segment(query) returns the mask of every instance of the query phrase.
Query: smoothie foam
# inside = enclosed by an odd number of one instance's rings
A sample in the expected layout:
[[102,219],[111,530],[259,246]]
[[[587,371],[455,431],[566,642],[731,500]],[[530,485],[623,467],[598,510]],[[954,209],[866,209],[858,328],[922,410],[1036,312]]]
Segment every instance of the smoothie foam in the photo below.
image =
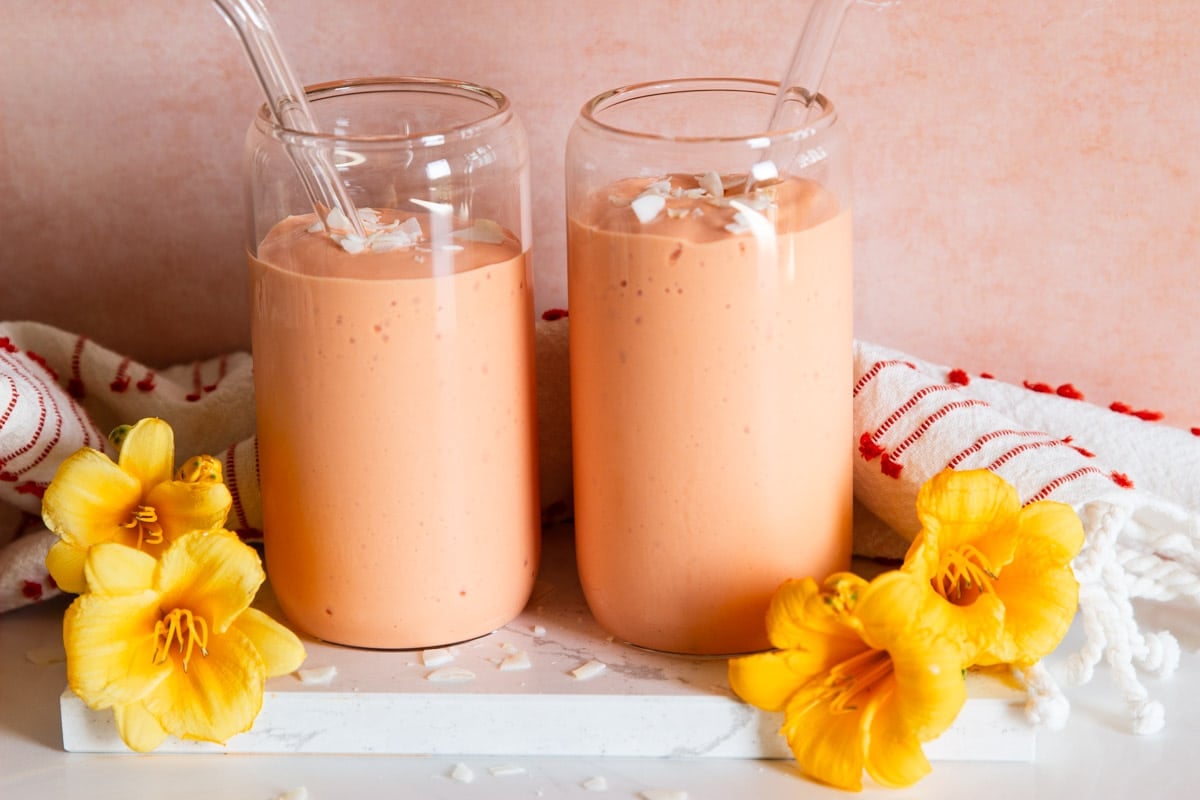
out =
[[852,485],[852,274],[850,213],[812,181],[788,179],[752,196],[726,197],[718,180],[675,175],[660,181],[628,180],[599,192],[590,206],[568,220],[569,275],[577,542],[580,576],[589,606],[605,629],[635,644],[679,653],[739,653],[767,648],[764,614],[774,590],[787,578],[823,577],[850,564]]
[[[525,253],[510,235],[463,236],[442,249],[414,246],[351,255],[332,243],[309,215],[285,219],[274,228],[249,260],[259,447],[267,570],[284,612],[299,628],[328,641],[378,648],[429,647],[483,635],[517,616],[528,597],[538,565],[539,539],[533,370],[532,293]],[[417,220],[428,231],[428,217]]]

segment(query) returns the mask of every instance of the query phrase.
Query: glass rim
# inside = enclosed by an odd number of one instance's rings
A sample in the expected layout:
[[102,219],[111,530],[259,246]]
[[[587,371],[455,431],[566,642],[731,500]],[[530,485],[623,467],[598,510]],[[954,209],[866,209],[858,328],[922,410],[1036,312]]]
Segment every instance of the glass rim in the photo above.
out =
[[[772,80],[740,77],[689,77],[628,84],[600,93],[584,103],[579,112],[579,121],[602,131],[631,139],[652,142],[689,143],[757,143],[765,140],[804,139],[830,127],[837,118],[836,108],[826,95],[818,93],[814,99],[821,109],[819,116],[801,126],[762,131],[748,134],[709,136],[674,136],[631,129],[597,119],[597,113],[620,104],[661,95],[691,93],[706,91],[732,91],[751,92],[774,96],[778,91],[780,83]],[[803,102],[803,96],[798,86],[788,90],[789,96],[794,95],[798,102]]]
[[457,96],[477,101],[486,108],[484,113],[460,124],[410,133],[342,134],[323,131],[306,132],[280,125],[270,116],[266,103],[259,105],[255,118],[255,124],[263,127],[279,138],[293,144],[307,144],[353,142],[361,145],[406,143],[430,146],[443,145],[447,139],[461,140],[471,138],[501,126],[513,116],[510,99],[497,89],[463,80],[428,76],[374,76],[334,80],[304,86],[305,94],[310,103],[317,103],[325,99],[360,94],[391,92],[421,92]]

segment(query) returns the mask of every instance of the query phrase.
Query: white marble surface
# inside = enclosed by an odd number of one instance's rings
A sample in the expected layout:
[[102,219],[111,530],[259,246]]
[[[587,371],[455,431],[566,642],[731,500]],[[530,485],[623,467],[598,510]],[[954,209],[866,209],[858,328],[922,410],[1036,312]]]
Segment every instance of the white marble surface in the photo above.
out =
[[[274,800],[306,794],[309,800],[410,797],[425,800],[526,800],[530,798],[596,798],[584,785],[592,778],[603,777],[607,790],[598,797],[644,800],[654,788],[685,792],[688,800],[802,800],[846,798],[848,794],[806,781],[788,760],[542,756],[435,755],[425,757],[297,754],[231,754],[215,758],[164,754],[142,757],[108,753],[65,753],[58,705],[66,677],[63,663],[34,663],[28,656],[60,649],[63,601],[52,602],[0,616],[0,798],[58,798],[96,800],[191,800],[199,797]],[[1155,736],[1130,735],[1125,707],[1103,667],[1086,687],[1064,686],[1073,709],[1064,731],[1039,731],[1035,761],[935,761],[933,773],[907,792],[867,785],[860,797],[868,799],[1011,800],[1015,797],[1078,798],[1117,800],[1191,797],[1200,783],[1200,760],[1194,756],[1200,729],[1200,616],[1194,603],[1140,603],[1136,613],[1149,629],[1167,628],[1177,633],[1184,652],[1179,672],[1173,679],[1148,682],[1151,693],[1167,707],[1166,730]],[[1067,658],[1084,643],[1078,625],[1047,663],[1062,682]],[[467,784],[451,777],[461,763],[474,778]]]
[[[518,756],[789,758],[785,742],[776,734],[782,719],[742,703],[728,689],[725,659],[692,659],[653,653],[611,639],[589,615],[575,573],[569,528],[546,533],[541,573],[527,608],[515,621],[490,635],[448,648],[446,652],[358,650],[307,640],[308,658],[303,669],[336,668],[336,676],[326,685],[307,684],[294,675],[272,679],[254,730],[232,739],[225,747],[171,739],[155,753],[282,753]],[[1023,693],[994,677],[971,676],[969,701],[952,728],[926,749],[937,760],[1032,760],[1035,754],[1035,733],[1020,714]],[[90,711],[68,690],[60,697],[64,748],[77,752],[126,752],[107,711]],[[528,669],[511,669],[528,658]],[[459,675],[466,680],[434,680]]]

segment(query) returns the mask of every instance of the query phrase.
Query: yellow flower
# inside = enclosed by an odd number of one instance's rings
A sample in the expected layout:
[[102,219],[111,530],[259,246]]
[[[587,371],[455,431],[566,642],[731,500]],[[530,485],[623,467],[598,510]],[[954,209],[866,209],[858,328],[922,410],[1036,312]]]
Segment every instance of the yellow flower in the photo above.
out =
[[175,538],[191,531],[223,527],[233,500],[222,480],[220,462],[210,456],[198,456],[187,461],[172,481],[174,442],[172,428],[162,419],[149,418],[114,432],[113,439],[120,447],[116,464],[101,452],[85,447],[62,461],[41,502],[46,527],[60,536],[45,560],[50,573],[60,588],[75,593],[85,592],[84,561],[90,547],[111,541],[128,545],[156,556]]
[[768,633],[776,650],[730,660],[729,678],[734,691],[746,701],[765,710],[786,712],[782,731],[802,770],[813,778],[844,789],[861,790],[863,769],[880,785],[909,786],[931,770],[920,744],[937,737],[951,724],[965,701],[963,666],[974,654],[928,621],[926,609],[939,600],[932,591],[898,572],[889,572],[869,582],[848,573],[834,574],[820,586],[812,579],[787,581],[775,594],[767,616]]
[[174,541],[158,560],[126,545],[108,543],[92,546],[85,561],[89,592],[75,599],[63,618],[69,687],[92,709],[112,708],[121,737],[130,748],[141,753],[156,748],[168,736],[225,743],[232,735],[249,730],[261,708],[265,678],[294,671],[305,659],[304,647],[290,630],[249,605],[265,577],[257,553],[226,530],[190,532]]
[[[1015,488],[988,470],[944,471],[928,481],[918,493],[917,512],[923,527],[908,550],[902,570],[920,582],[929,584],[946,602],[935,613],[951,634],[978,640],[984,647],[974,662],[979,665],[1010,664],[1026,668],[1054,650],[1066,632],[1078,606],[1078,584],[1069,565],[1085,542],[1081,519],[1069,505],[1043,500],[1022,507]],[[988,640],[988,623],[999,609],[1003,626]]]

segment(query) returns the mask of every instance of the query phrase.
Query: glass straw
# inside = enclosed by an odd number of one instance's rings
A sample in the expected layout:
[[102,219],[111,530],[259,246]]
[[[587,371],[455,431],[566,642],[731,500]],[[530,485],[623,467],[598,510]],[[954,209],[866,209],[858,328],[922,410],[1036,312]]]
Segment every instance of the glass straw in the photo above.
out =
[[[273,119],[281,128],[303,134],[319,132],[303,87],[290,67],[273,29],[269,15],[260,0],[212,0],[239,35],[267,101],[266,105]],[[328,212],[339,210],[356,235],[365,238],[366,232],[344,184],[339,177],[331,156],[327,150],[285,142],[285,147],[294,164],[318,219],[329,230]]]

